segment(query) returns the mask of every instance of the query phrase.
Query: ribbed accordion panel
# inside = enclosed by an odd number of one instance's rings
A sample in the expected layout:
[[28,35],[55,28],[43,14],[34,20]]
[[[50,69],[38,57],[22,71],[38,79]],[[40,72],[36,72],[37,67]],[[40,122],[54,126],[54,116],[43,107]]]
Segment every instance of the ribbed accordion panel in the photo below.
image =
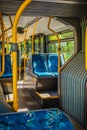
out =
[[85,69],[85,62],[84,53],[81,52],[77,54],[74,58],[66,67],[61,73],[61,101],[62,109],[69,114],[76,120],[81,124],[84,125],[85,121],[85,83],[87,76],[87,71]]

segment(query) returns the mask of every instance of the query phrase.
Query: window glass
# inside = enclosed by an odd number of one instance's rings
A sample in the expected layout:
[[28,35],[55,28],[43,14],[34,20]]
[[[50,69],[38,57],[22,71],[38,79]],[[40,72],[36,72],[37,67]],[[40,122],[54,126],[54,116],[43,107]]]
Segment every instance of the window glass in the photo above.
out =
[[[66,62],[70,57],[71,57],[74,52],[74,34],[72,30],[71,32],[69,32],[62,34],[59,35],[61,42],[61,54],[63,54]],[[48,36],[48,52],[51,53],[58,53],[58,44],[56,36]]]
[[39,53],[40,49],[40,46],[39,43],[40,45],[39,40],[38,38],[35,38],[35,53]]
[[24,55],[24,42],[22,42],[21,45],[21,54],[23,58]]
[[45,45],[44,41],[44,37],[42,37],[44,36],[40,37],[40,52],[43,53],[44,53],[44,43]]
[[[74,34],[72,30],[71,32],[60,33],[62,34],[58,33],[60,34],[58,35],[60,39],[63,39],[70,38],[74,37]],[[57,40],[57,37],[53,35],[48,35],[48,41]]]
[[32,42],[30,38],[27,42],[27,55],[30,55],[32,51]]

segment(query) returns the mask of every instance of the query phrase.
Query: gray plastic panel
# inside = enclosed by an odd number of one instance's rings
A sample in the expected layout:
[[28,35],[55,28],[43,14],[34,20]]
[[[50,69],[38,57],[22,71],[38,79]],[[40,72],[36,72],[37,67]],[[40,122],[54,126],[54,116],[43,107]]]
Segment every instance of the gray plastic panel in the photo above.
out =
[[76,120],[81,124],[84,125],[85,121],[85,84],[87,77],[87,71],[85,69],[85,59],[84,54],[83,52],[79,52],[75,57],[66,67],[61,73],[62,78],[61,79],[61,101],[62,109],[69,114]]

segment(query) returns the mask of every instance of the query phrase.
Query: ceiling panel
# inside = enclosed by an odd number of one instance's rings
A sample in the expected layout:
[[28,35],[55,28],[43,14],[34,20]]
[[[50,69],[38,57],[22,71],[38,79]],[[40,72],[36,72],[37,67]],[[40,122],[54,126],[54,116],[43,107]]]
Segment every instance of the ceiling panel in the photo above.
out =
[[[43,16],[45,17],[41,19],[38,24],[37,29],[35,33],[43,33],[47,35],[47,34],[51,33],[47,28],[48,16],[57,16],[62,18],[63,17],[76,17],[81,18],[83,16],[87,16],[87,0],[33,0],[26,8],[22,14],[20,18],[18,26],[24,26],[30,21],[36,17],[39,16],[43,17]],[[14,17],[17,11],[20,6],[24,1],[25,0],[0,0],[0,12],[2,12],[4,14],[11,14],[12,16],[12,20],[14,20]],[[56,31],[60,31],[69,28],[73,28],[69,25],[66,25],[58,21],[54,20],[52,20],[51,27]],[[5,16],[4,15],[4,19],[6,27],[7,29],[10,26],[9,19]],[[27,34],[27,38],[31,35],[32,35],[34,25],[32,25],[29,29]],[[12,30],[11,29],[8,33],[8,37],[9,36],[12,34]],[[21,35],[21,42],[23,38],[24,40],[24,35]]]
[[[38,22],[36,29],[35,34],[38,33],[42,33],[46,35],[51,34],[53,33],[50,31],[49,30],[47,26],[48,26],[48,23],[49,17],[42,17]],[[70,25],[66,23],[60,22],[60,21],[53,18],[52,19],[50,25],[50,26],[54,31],[59,32],[63,30],[69,29],[73,29],[74,28]],[[31,21],[37,17],[33,16],[35,17],[31,16],[33,17],[29,16],[21,16],[19,20],[18,26],[24,27],[27,23],[31,22]],[[28,29],[27,36],[26,34],[26,39],[29,39],[29,35],[30,36],[33,34],[34,28],[35,23],[31,25]],[[5,16],[3,17],[4,21],[4,22],[6,29],[9,27],[10,27],[10,22],[7,16]],[[25,37],[25,34],[18,34],[19,40],[19,41],[23,41]],[[10,37],[12,34],[12,30],[9,30],[6,34],[7,37]],[[11,16],[12,20],[13,22],[14,20],[14,16]],[[11,38],[10,41],[12,40]]]
[[[23,15],[27,15],[40,16],[48,16],[50,15],[62,17],[79,17],[86,16],[87,14],[87,1],[85,0],[33,0],[29,6],[28,5],[23,14]],[[24,0],[0,0],[0,11],[4,13],[9,13],[15,15],[17,10]]]
[[[50,31],[49,30],[47,26],[48,26],[49,17],[42,17],[38,22],[36,29],[35,34],[38,33],[42,33],[46,35],[53,33]],[[71,28],[72,30],[73,27],[67,24],[65,24],[57,20],[53,19],[52,18],[50,25],[50,26],[54,31],[58,32],[59,30],[59,32],[63,30],[65,30]],[[27,16],[21,16],[19,20],[18,26],[24,27],[27,23],[31,22],[32,20],[36,18],[36,17],[31,16],[33,17]],[[27,36],[26,34],[26,39],[28,39],[30,35],[31,36],[33,33],[34,27],[35,23],[31,25],[28,29]],[[3,19],[4,19],[4,23],[6,28],[10,27],[10,22],[7,16],[4,16]],[[25,37],[25,34],[19,34],[19,37],[21,37],[20,41],[23,41]],[[10,30],[7,32],[7,36],[10,37],[12,34],[12,30]],[[11,16],[12,20],[13,22],[14,20],[14,16]]]

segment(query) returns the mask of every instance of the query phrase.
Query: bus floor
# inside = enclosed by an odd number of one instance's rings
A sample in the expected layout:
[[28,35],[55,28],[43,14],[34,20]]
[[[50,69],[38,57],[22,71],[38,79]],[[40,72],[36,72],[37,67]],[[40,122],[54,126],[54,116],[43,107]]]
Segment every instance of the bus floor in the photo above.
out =
[[[24,111],[33,110],[37,110],[42,109],[39,105],[33,98],[31,95],[31,90],[34,86],[35,88],[35,83],[34,78],[32,81],[32,79],[29,75],[25,74],[25,80],[23,81],[18,81],[18,95],[19,101],[18,99],[19,103],[19,110],[17,111]],[[77,122],[70,117],[68,116],[73,123],[75,128],[75,130],[85,130],[85,128],[81,127]]]
[[28,110],[36,110],[41,109],[41,108],[37,102],[35,101],[31,95],[31,91],[34,86],[35,86],[35,82],[33,82],[31,77],[30,76],[26,74],[25,79],[26,80],[18,81],[18,92],[19,106],[19,111]]

